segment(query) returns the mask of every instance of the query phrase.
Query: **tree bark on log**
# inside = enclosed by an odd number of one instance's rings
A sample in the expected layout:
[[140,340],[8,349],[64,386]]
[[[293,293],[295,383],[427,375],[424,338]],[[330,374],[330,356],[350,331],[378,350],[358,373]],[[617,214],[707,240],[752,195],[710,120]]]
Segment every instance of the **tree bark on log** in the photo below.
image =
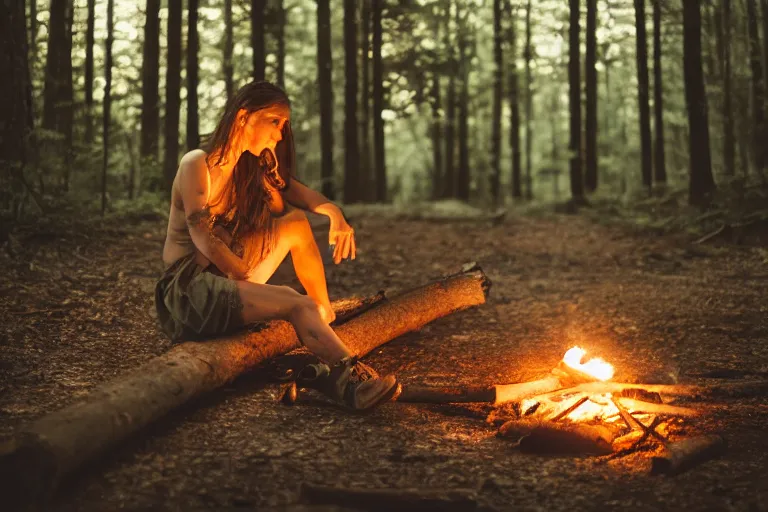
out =
[[[283,321],[273,321],[254,330],[206,342],[189,342],[178,345],[135,370],[95,389],[82,401],[47,415],[20,429],[10,441],[0,446],[0,489],[4,495],[15,495],[17,500],[40,499],[55,488],[61,478],[101,455],[110,448],[145,426],[197,396],[221,386],[266,360],[298,348],[300,343],[291,324]],[[336,329],[337,334],[354,353],[361,356],[401,335],[421,328],[433,320],[485,302],[491,282],[477,266],[460,273],[412,290],[389,300],[383,300],[370,310],[351,319]]]

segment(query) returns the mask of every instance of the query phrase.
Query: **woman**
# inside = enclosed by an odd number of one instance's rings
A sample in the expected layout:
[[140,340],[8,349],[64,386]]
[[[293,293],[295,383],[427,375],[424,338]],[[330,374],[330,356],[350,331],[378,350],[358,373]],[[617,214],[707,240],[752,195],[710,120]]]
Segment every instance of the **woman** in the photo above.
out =
[[[399,388],[394,376],[379,377],[373,370],[359,362],[328,325],[335,317],[329,301],[321,256],[303,210],[325,215],[330,219],[329,241],[335,246],[334,261],[337,265],[344,258],[355,258],[356,247],[354,233],[338,207],[294,178],[294,151],[288,97],[277,87],[264,81],[249,83],[238,91],[228,102],[223,116],[203,149],[190,151],[182,158],[173,184],[169,221],[163,255],[166,270],[156,286],[156,306],[162,329],[172,340],[209,338],[233,332],[251,323],[280,319],[291,322],[301,342],[326,364],[313,365],[298,374],[302,385],[311,385],[352,409],[368,409],[392,398]],[[303,295],[288,287],[264,284],[289,252],[297,275],[308,295]]]

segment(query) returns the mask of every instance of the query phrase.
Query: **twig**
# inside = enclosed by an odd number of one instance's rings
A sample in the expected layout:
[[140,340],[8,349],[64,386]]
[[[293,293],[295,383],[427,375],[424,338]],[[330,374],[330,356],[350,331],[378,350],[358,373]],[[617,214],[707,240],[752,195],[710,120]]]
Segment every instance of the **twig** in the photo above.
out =
[[700,238],[692,243],[695,245],[701,244],[715,237],[724,231],[729,224],[724,223],[714,231]]
[[572,412],[588,400],[589,400],[588,396],[583,396],[577,400],[571,405],[564,410],[554,416],[550,421],[556,422],[570,414]]
[[622,419],[630,430],[640,430],[637,425],[637,421],[615,398],[611,397],[611,401],[617,409]]

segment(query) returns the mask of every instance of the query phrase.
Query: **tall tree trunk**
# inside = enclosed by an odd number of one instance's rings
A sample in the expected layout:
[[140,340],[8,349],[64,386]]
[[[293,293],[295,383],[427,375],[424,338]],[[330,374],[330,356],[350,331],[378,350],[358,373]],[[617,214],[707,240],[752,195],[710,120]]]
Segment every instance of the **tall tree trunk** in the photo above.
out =
[[723,95],[722,112],[724,137],[723,148],[723,168],[726,175],[731,176],[735,176],[735,141],[732,93],[732,88],[731,81],[732,77],[731,58],[731,46],[732,42],[731,31],[732,18],[731,11],[731,0],[722,0],[721,8],[722,28],[722,42],[720,59],[722,60],[723,78]]
[[187,81],[187,102],[186,145],[188,151],[194,149],[198,148],[200,142],[199,131],[198,90],[197,92],[199,67],[198,64],[198,52],[199,48],[197,24],[198,16],[198,6],[199,0],[188,0],[188,21],[187,44],[187,65],[186,69]]
[[321,163],[322,191],[329,199],[334,199],[335,195],[333,173],[333,102],[332,79],[331,30],[330,9],[329,0],[317,0],[317,38],[318,78],[320,107]]
[[74,6],[72,0],[51,0],[49,23],[49,36],[44,89],[43,128],[60,133],[63,137],[63,143],[56,145],[55,153],[63,155],[63,165],[62,186],[64,191],[68,191],[70,169],[72,157],[73,119],[73,90],[71,53],[72,49],[72,35]]
[[582,160],[581,143],[581,112],[579,35],[580,29],[580,11],[579,0],[570,0],[569,47],[569,94],[570,128],[569,150],[570,154],[570,184],[572,198],[577,201],[581,201],[584,195],[581,165]]
[[37,0],[30,0],[30,11],[29,34],[29,54],[28,61],[33,62],[37,55],[37,33],[38,29],[37,14]]
[[64,121],[68,116],[65,110],[71,109],[72,105],[71,91],[72,87],[71,66],[72,21],[73,5],[72,0],[51,0],[48,28],[49,32],[48,51],[46,61],[43,114],[43,128],[50,130],[63,132],[66,128]]
[[501,118],[503,87],[503,59],[501,25],[501,0],[493,0],[493,23],[494,45],[494,89],[493,96],[491,138],[491,174],[489,182],[493,208],[499,205],[501,189],[501,172],[500,168],[501,152]]
[[597,0],[587,0],[586,43],[585,63],[586,85],[586,115],[585,134],[586,138],[585,153],[586,168],[584,178],[585,187],[588,192],[594,192],[598,185],[598,178],[597,133],[598,129],[597,120],[597,77],[596,62],[597,58],[596,51]]
[[686,104],[688,113],[689,127],[690,176],[689,189],[689,202],[694,205],[703,205],[708,201],[708,197],[715,188],[711,166],[707,100],[702,65],[701,36],[701,17],[699,0],[683,0],[684,74]]
[[369,53],[371,48],[370,41],[371,11],[371,0],[363,0],[361,8],[361,23],[362,27],[361,48],[361,93],[360,97],[361,111],[360,131],[361,135],[360,153],[361,165],[361,198],[368,203],[376,200],[375,182],[371,162],[370,123],[370,58]]
[[372,78],[373,84],[373,125],[376,192],[376,200],[383,203],[387,201],[387,182],[384,132],[384,122],[382,116],[384,101],[382,49],[382,13],[384,0],[372,0],[372,32],[373,74]]
[[[94,139],[93,100],[94,62],[94,55],[93,50],[95,42],[94,34],[95,14],[95,0],[87,0],[86,49],[85,72],[85,140],[86,144],[92,144]],[[32,0],[30,4],[35,5],[37,0]]]
[[[431,199],[436,200],[440,198],[443,176],[443,169],[444,165],[443,161],[441,120],[442,100],[441,96],[440,75],[436,64],[432,72],[432,81],[430,91],[431,121],[431,128],[432,150],[433,156]],[[435,39],[439,41],[439,34]]]
[[285,58],[286,54],[285,47],[285,28],[287,21],[287,13],[284,4],[284,0],[277,0],[276,10],[277,20],[276,34],[277,44],[277,74],[277,82],[279,87],[285,88]]
[[[749,176],[752,165],[751,149],[752,129],[752,114],[750,108],[752,94],[751,85],[751,80],[748,73],[738,72],[740,65],[733,74],[734,83],[734,98],[738,101],[737,105],[738,113],[735,117],[736,125],[739,162],[739,166],[744,177]],[[750,43],[748,37],[735,37],[732,42],[734,46],[734,55],[748,56],[750,52]],[[739,2],[734,5],[743,7],[735,16],[734,25],[739,27],[739,33],[743,36],[748,34],[748,20],[743,10],[744,2]],[[744,64],[743,60],[740,64]]]
[[107,181],[107,171],[109,159],[109,139],[111,115],[111,101],[112,67],[113,63],[112,48],[114,38],[113,34],[114,28],[113,18],[114,8],[114,0],[107,0],[107,33],[105,53],[105,81],[103,111],[103,124],[102,128],[103,132],[102,162],[101,191],[101,215],[104,216],[106,211]]
[[452,1],[447,1],[445,9],[445,20],[446,26],[445,45],[447,53],[449,78],[446,102],[445,143],[445,172],[442,193],[442,198],[452,198],[456,196],[456,146],[455,142],[456,112],[456,85],[457,63],[454,47],[454,42],[450,35],[455,33],[455,27],[451,27],[451,7]]
[[663,90],[661,56],[661,0],[652,0],[653,4],[653,21],[654,33],[653,37],[654,85],[655,138],[654,157],[654,181],[658,184],[666,184],[667,179],[665,159],[664,125],[663,118]]
[[649,100],[649,84],[647,58],[647,44],[645,22],[645,5],[644,0],[634,0],[636,33],[636,54],[638,89],[639,127],[641,139],[642,184],[650,190],[652,183],[652,157]]
[[456,197],[463,201],[469,201],[470,189],[469,149],[468,151],[469,139],[468,121],[469,113],[469,65],[470,57],[468,53],[469,42],[467,34],[468,28],[468,16],[466,11],[459,20],[459,8],[456,12],[457,20],[457,28],[459,43],[459,71],[460,89],[458,103],[458,163],[456,189]]
[[431,75],[432,80],[430,88],[431,126],[430,125],[432,148],[432,153],[431,200],[437,200],[440,198],[443,173],[443,160],[441,112],[442,108],[441,85],[441,64],[440,55],[441,27],[442,19],[438,16],[434,17],[433,35],[436,42],[437,48],[432,66]]
[[344,127],[345,147],[344,202],[348,204],[359,202],[359,193],[360,187],[359,170],[360,166],[358,148],[357,92],[357,43],[356,0],[344,0],[344,37],[345,59],[345,123]]
[[166,191],[170,192],[178,166],[179,148],[179,133],[181,72],[182,8],[182,0],[168,0],[167,45],[167,60],[165,89],[164,154],[163,174]]
[[158,152],[159,130],[159,31],[160,25],[159,18],[160,0],[146,0],[146,20],[144,32],[144,42],[142,68],[142,101],[140,154],[143,165],[148,159],[153,161],[157,159]]
[[265,16],[266,0],[251,0],[251,39],[252,53],[253,75],[254,80],[265,80],[266,57],[265,46]]
[[533,110],[533,88],[531,68],[531,63],[533,56],[531,41],[531,0],[528,0],[526,11],[526,35],[524,55],[525,60],[526,90],[526,102],[525,106],[526,116],[526,171],[525,175],[526,187],[526,199],[530,201],[533,197],[532,188],[532,158],[533,154],[532,145],[533,134],[532,132]]
[[723,101],[721,105],[723,121],[723,170],[727,176],[734,176],[736,172],[736,142],[733,123],[733,104],[731,80],[733,73],[731,69],[731,0],[722,0],[720,7],[720,19],[721,41],[719,57],[723,71]]
[[[764,49],[763,56],[764,56],[763,69],[766,75],[766,80],[768,80],[768,0],[761,0],[762,9],[763,31],[763,45]],[[768,137],[768,90],[764,96],[764,105],[765,109],[763,118],[764,122],[764,137]],[[768,161],[768,156],[764,156]]]
[[517,36],[516,17],[516,13],[512,10],[511,2],[507,2],[508,23],[509,57],[508,77],[509,83],[510,119],[510,125],[509,144],[512,157],[511,180],[511,191],[513,198],[518,199],[522,197],[521,176],[520,120],[520,111],[519,90],[517,60],[517,45],[516,40]]
[[747,0],[748,33],[750,46],[749,56],[752,81],[751,87],[753,120],[752,133],[752,149],[754,166],[763,178],[765,178],[766,155],[765,150],[765,139],[764,84],[761,54],[761,47],[758,30],[758,24],[756,4],[756,0]]
[[234,92],[233,63],[233,45],[234,47],[233,37],[232,0],[224,0],[224,35],[223,58],[223,68],[226,93],[228,101],[233,96]]
[[10,168],[15,175],[21,174],[27,157],[27,147],[33,127],[32,120],[31,87],[26,26],[26,16],[24,2],[13,1],[7,4],[4,13],[0,18],[0,32],[3,36],[0,40],[0,76],[5,77],[0,83],[0,96],[3,100],[0,104],[0,140],[0,167],[4,170]]

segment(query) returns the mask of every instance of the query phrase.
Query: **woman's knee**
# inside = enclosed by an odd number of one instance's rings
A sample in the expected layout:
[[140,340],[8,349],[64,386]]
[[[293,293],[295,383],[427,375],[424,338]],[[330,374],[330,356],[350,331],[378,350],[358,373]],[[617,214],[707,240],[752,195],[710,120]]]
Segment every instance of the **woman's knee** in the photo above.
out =
[[303,243],[306,243],[309,239],[314,240],[312,229],[306,214],[303,210],[295,209],[282,218],[278,226],[278,237],[287,237],[290,241],[292,246]]
[[296,292],[296,296],[293,297],[290,315],[290,320],[299,320],[307,315],[319,314],[318,305],[313,299],[306,295],[303,295]]

